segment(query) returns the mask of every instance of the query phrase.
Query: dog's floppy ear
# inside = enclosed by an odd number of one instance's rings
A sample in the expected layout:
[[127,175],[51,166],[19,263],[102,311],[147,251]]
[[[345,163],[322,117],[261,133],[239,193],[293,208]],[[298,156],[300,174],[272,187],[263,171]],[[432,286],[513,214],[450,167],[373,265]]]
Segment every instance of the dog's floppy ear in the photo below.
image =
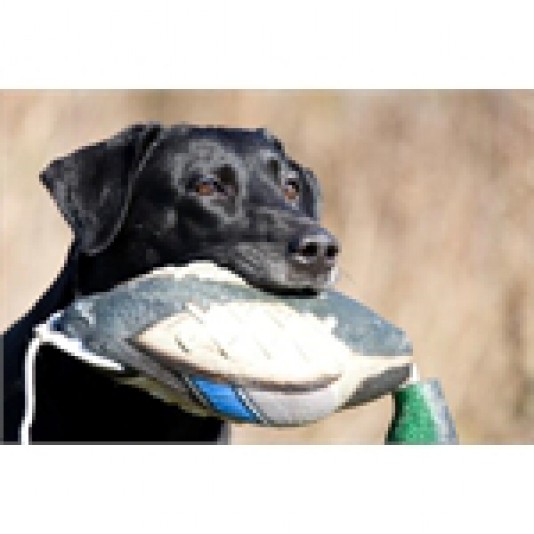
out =
[[128,209],[135,180],[161,138],[164,128],[156,123],[134,125],[103,141],[80,149],[65,157],[53,161],[39,176],[55,201],[60,211],[73,230],[83,252],[89,255],[97,254],[103,250],[111,243],[121,227]]

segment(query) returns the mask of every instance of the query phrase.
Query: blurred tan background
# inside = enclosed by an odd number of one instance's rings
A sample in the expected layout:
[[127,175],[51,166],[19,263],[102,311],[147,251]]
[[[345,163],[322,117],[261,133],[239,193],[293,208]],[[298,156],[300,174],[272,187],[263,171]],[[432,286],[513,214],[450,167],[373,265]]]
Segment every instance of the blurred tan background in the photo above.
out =
[[[324,224],[338,235],[343,247],[341,288],[407,331],[414,344],[414,355],[424,376],[440,377],[453,411],[462,443],[534,443],[534,92],[486,91],[4,91],[0,92],[1,244],[0,326],[2,331],[30,307],[58,274],[72,236],[38,180],[38,173],[51,159],[112,134],[134,121],[153,120],[268,128],[282,139],[290,155],[316,171],[324,187]],[[234,426],[234,443],[381,443],[391,415],[390,399],[384,399],[305,428],[274,430]]]

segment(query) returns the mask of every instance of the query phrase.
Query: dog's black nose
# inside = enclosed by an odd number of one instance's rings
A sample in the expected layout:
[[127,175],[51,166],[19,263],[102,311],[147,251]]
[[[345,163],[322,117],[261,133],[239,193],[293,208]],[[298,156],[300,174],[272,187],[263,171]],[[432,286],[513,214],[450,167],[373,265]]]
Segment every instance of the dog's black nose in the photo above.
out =
[[320,269],[333,267],[335,265],[340,249],[337,239],[330,233],[323,229],[318,229],[301,235],[290,244],[290,254],[293,260],[301,264]]

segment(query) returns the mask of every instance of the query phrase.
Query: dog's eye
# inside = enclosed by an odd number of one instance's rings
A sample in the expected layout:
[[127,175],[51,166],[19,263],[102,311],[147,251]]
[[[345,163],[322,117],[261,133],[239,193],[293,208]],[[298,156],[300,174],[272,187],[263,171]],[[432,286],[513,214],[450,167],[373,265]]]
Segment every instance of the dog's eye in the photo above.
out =
[[221,191],[221,185],[218,180],[214,177],[210,176],[204,176],[198,180],[195,184],[194,188],[196,193],[202,196],[209,196]]
[[284,183],[283,188],[285,198],[291,202],[295,202],[299,198],[300,190],[300,186],[298,182],[294,179],[289,179]]
[[235,196],[237,188],[235,173],[231,167],[226,165],[221,167],[212,173],[208,173],[195,178],[192,183],[192,188],[198,196],[211,196],[216,195],[219,197],[227,197],[227,198]]

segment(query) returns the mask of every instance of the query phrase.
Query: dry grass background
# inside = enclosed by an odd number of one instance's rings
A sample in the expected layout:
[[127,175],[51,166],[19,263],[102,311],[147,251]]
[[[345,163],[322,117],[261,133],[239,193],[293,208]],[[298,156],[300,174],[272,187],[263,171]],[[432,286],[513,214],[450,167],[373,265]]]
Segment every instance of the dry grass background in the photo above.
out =
[[[343,276],[338,286],[407,331],[414,344],[415,356],[423,375],[440,377],[452,408],[463,443],[534,443],[534,92],[488,91],[148,91],[4,91],[0,93],[1,115],[1,295],[0,326],[2,330],[22,314],[49,285],[62,265],[71,235],[36,177],[50,159],[112,134],[133,121],[154,120],[269,128],[284,141],[290,154],[315,170],[324,187],[324,223],[339,236],[343,246],[342,261]],[[235,443],[381,443],[391,412],[390,399],[381,400],[302,429],[270,430],[235,426],[232,437]]]

